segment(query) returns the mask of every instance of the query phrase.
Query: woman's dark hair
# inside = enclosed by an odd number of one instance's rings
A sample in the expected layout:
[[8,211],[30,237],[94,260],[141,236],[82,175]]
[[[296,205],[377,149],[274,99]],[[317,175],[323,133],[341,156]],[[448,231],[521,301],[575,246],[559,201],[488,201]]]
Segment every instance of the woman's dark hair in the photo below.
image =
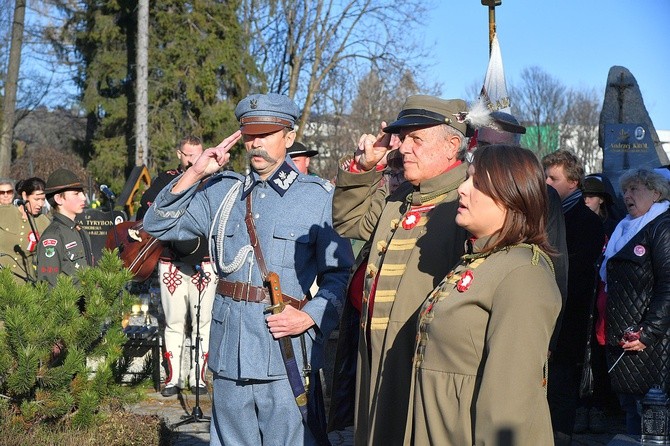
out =
[[487,246],[486,251],[521,243],[535,244],[548,254],[554,254],[555,250],[550,245],[546,232],[547,220],[548,199],[544,172],[537,157],[531,151],[518,146],[506,145],[492,145],[477,149],[474,153],[473,165],[475,173],[473,180],[474,187],[491,198],[497,204],[506,209],[506,217],[497,239],[491,246]]
[[45,181],[38,177],[32,177],[24,180],[21,180],[16,184],[15,189],[19,197],[24,191],[28,197],[36,191],[45,191],[46,187]]

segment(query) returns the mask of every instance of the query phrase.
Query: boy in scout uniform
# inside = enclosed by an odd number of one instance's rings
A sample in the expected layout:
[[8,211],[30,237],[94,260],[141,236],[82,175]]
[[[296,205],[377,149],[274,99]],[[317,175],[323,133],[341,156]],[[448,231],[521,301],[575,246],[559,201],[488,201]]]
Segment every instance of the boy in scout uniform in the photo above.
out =
[[58,274],[65,274],[72,277],[74,284],[78,283],[77,270],[93,264],[90,239],[88,233],[75,222],[76,216],[84,211],[86,200],[82,184],[74,173],[65,169],[58,169],[50,175],[47,181],[45,193],[47,199],[53,210],[53,221],[42,234],[37,249],[37,270],[38,280],[44,280],[55,286]]

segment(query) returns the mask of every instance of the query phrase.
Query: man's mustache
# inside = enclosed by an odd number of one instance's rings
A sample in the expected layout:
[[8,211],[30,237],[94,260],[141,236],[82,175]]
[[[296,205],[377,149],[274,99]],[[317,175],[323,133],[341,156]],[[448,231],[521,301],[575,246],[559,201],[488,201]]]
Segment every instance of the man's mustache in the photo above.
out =
[[247,156],[249,160],[253,157],[259,157],[263,158],[266,162],[271,163],[276,163],[277,161],[269,155],[269,153],[263,149],[251,149],[248,153],[247,151]]

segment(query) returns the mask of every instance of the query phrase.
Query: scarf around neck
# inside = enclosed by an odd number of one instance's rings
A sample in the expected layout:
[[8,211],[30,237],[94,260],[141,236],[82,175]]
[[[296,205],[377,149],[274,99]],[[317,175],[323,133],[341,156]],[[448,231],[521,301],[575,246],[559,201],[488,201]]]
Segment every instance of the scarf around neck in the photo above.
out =
[[578,201],[582,199],[582,193],[581,189],[577,189],[572,193],[565,198],[562,202],[562,206],[563,214],[567,213],[571,209],[576,205]]
[[650,222],[670,208],[670,202],[665,201],[658,203],[654,203],[648,211],[640,217],[634,218],[628,215],[618,224],[614,230],[606,248],[600,270],[600,276],[603,282],[607,285],[606,267],[607,261],[618,252],[643,228]]

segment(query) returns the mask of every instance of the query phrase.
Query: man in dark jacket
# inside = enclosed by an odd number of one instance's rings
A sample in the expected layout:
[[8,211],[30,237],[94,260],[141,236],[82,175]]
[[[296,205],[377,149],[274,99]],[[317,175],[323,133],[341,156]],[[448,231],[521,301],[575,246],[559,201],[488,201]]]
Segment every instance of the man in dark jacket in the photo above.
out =
[[605,238],[604,229],[597,215],[586,206],[582,197],[581,184],[585,172],[574,154],[566,150],[559,150],[544,157],[542,161],[547,178],[547,184],[555,188],[561,198],[566,228],[566,238],[569,264],[567,298],[560,317],[560,328],[554,349],[551,353],[548,378],[548,396],[556,445],[570,445],[574,425],[582,363],[587,337],[587,329],[596,278],[596,262],[601,254]]

